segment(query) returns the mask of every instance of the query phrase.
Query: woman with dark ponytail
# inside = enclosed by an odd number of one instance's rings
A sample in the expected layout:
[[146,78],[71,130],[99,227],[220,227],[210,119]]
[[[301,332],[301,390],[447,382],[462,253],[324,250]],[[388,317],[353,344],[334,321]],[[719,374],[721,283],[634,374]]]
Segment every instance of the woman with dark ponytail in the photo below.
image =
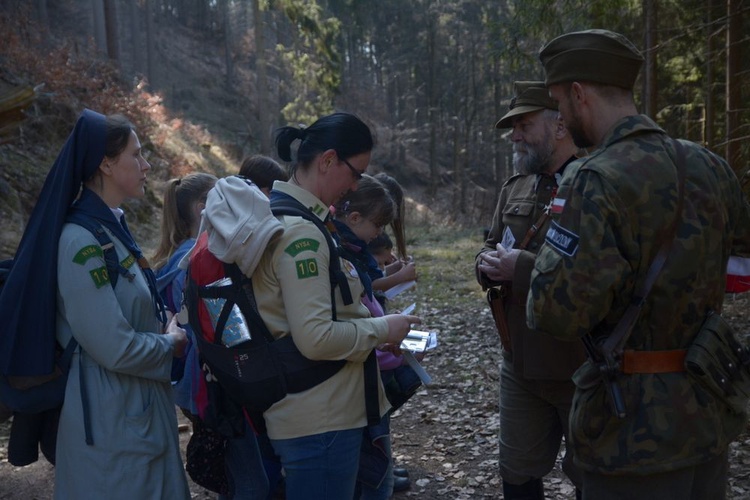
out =
[[[307,358],[319,360],[347,360],[342,368],[334,375],[309,390],[289,394],[263,414],[273,447],[281,459],[286,475],[286,491],[288,500],[319,498],[350,500],[354,493],[363,429],[367,424],[364,365],[376,345],[387,344],[395,349],[408,332],[411,324],[420,322],[416,316],[391,315],[374,319],[359,299],[364,290],[354,266],[339,258],[343,276],[333,291],[329,274],[330,251],[326,238],[316,224],[298,216],[280,216],[285,232],[269,245],[253,275],[253,284],[260,314],[275,337],[292,336],[297,347]],[[322,221],[328,220],[329,207],[350,190],[355,189],[369,164],[373,141],[369,128],[358,117],[345,113],[337,113],[320,118],[308,128],[282,127],[276,133],[277,154],[283,161],[292,161],[289,182],[275,182],[270,200],[294,200]],[[378,419],[390,408],[377,376],[374,391],[380,398],[374,404]],[[348,288],[352,296],[347,300],[341,290]],[[296,142],[296,155],[291,149]]]

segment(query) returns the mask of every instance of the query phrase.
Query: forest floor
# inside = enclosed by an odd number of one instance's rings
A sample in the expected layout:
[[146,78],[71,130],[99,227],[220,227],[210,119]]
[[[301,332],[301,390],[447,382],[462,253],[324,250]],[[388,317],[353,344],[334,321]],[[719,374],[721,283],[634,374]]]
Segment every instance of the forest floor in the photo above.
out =
[[[439,346],[425,358],[423,365],[434,380],[430,386],[422,389],[394,415],[392,422],[395,463],[410,470],[412,486],[409,491],[396,494],[395,499],[455,500],[502,499],[497,456],[499,423],[498,414],[498,391],[500,355],[498,338],[480,290],[473,277],[473,256],[482,244],[478,235],[448,236],[419,231],[419,242],[410,246],[418,265],[419,281],[417,287],[404,293],[392,302],[392,309],[399,309],[415,302],[417,306],[416,313],[424,319],[423,329],[437,332]],[[16,468],[6,462],[8,425],[0,423],[0,499],[52,499],[54,468],[43,459],[31,466]],[[750,497],[750,435],[747,431],[731,446],[728,498],[737,500]],[[547,498],[558,500],[575,499],[574,487],[562,473],[559,460],[544,482]],[[727,297],[724,314],[741,331],[746,330],[750,305],[748,296]],[[191,483],[193,498],[213,498],[214,495]],[[180,433],[183,452],[191,431],[186,430]]]

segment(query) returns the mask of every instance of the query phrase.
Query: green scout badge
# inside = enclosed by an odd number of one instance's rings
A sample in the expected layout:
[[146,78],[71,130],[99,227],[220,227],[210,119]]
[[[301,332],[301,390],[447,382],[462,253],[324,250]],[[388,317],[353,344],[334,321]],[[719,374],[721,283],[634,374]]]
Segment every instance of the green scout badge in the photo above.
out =
[[103,257],[103,252],[100,246],[91,244],[84,247],[77,252],[73,258],[73,262],[82,265],[86,263],[90,258],[95,257]]
[[314,205],[316,206],[308,207],[310,211],[319,216],[324,212],[326,208],[322,205],[318,204]]
[[[91,244],[93,245],[88,245],[79,250],[73,257],[73,262],[83,266],[89,259],[95,257],[104,258],[103,251],[100,246]],[[105,285],[110,283],[110,280],[106,266],[102,266],[89,271],[89,273],[97,289]]]
[[298,279],[303,279],[318,276],[318,269],[317,260],[313,258],[295,261],[296,270]]
[[302,238],[292,242],[285,248],[284,252],[288,254],[292,257],[296,257],[300,253],[307,250],[317,252],[320,244],[320,242],[312,238]]
[[100,288],[105,285],[110,283],[108,272],[106,266],[102,266],[100,267],[89,271],[96,288]]
[[129,269],[135,262],[135,257],[131,254],[129,254],[126,258],[121,261],[120,265],[125,269]]

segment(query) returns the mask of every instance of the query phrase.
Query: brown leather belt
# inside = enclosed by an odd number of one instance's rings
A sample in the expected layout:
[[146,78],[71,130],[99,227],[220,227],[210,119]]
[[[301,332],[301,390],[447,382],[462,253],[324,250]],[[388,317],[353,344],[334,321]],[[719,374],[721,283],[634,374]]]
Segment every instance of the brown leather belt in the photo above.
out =
[[628,374],[634,374],[638,373],[643,374],[660,373],[681,372],[685,372],[684,362],[687,351],[684,349],[679,350],[647,351],[624,350],[623,354],[622,363],[622,372]]

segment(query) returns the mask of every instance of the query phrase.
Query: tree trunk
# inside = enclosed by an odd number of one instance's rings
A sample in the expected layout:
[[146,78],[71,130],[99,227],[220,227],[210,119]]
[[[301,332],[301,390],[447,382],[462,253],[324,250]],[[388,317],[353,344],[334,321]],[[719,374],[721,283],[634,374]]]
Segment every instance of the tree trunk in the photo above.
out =
[[741,88],[741,51],[742,27],[741,6],[742,0],[727,0],[727,15],[728,21],[726,43],[727,58],[726,69],[726,159],[733,169],[739,170],[741,166],[740,155],[740,113],[742,93]]
[[152,0],[144,0],[144,7],[146,22],[146,42],[147,78],[150,86],[153,90],[156,81],[155,68],[155,35],[153,14]]
[[716,139],[715,135],[716,101],[714,94],[714,86],[716,75],[716,65],[715,61],[716,53],[716,42],[713,24],[715,18],[714,11],[715,13],[716,0],[707,0],[706,3],[706,47],[706,57],[704,101],[705,101],[704,116],[704,124],[702,136],[703,145],[710,149],[715,143]]
[[427,84],[428,90],[428,110],[427,114],[430,131],[429,134],[429,170],[430,174],[429,185],[429,196],[434,197],[436,193],[439,180],[438,176],[439,169],[436,156],[437,126],[436,107],[436,84],[435,80],[436,64],[436,28],[434,20],[430,20],[428,30],[428,80]]
[[655,119],[658,110],[657,103],[658,97],[657,74],[657,43],[658,45],[657,33],[658,17],[656,0],[643,0],[643,8],[645,24],[645,62],[644,85],[644,113]]
[[220,6],[223,14],[224,36],[225,60],[226,69],[225,80],[225,85],[227,89],[231,89],[234,69],[233,65],[232,42],[232,35],[230,9],[229,0],[222,0]]
[[260,0],[252,0],[253,24],[256,52],[256,93],[257,97],[256,106],[258,117],[260,145],[260,151],[264,154],[270,154],[271,146],[271,121],[268,115],[267,105],[269,101],[268,90],[267,57],[265,49],[265,25],[264,21],[265,11],[261,9]]
[[116,0],[104,0],[104,14],[106,38],[107,56],[113,61],[115,65],[119,67],[120,63],[118,26],[117,21],[116,5]]
[[36,4],[37,6],[37,20],[39,24],[43,29],[42,35],[45,42],[46,42],[48,38],[49,28],[49,19],[47,5],[47,0],[37,0]]
[[103,0],[91,0],[92,10],[92,31],[96,47],[99,52],[104,53],[106,52],[106,34],[103,4]]
[[132,73],[136,74],[142,71],[142,51],[140,41],[140,11],[137,0],[129,0],[129,19],[131,39],[132,65]]

